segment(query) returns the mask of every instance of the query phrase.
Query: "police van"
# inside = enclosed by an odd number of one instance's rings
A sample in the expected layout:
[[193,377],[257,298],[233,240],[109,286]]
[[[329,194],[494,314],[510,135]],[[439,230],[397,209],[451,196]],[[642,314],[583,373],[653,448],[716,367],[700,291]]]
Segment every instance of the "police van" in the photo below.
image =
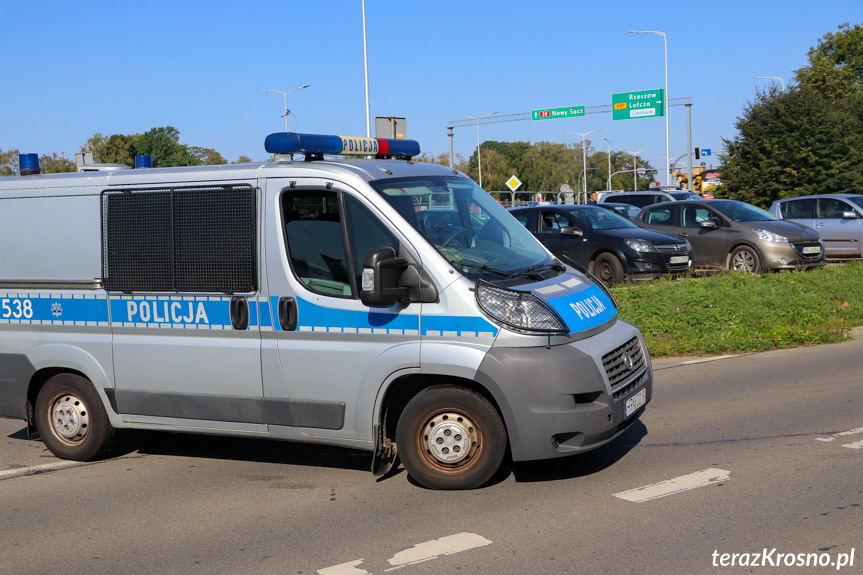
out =
[[[0,178],[0,416],[25,420],[30,438],[40,439],[56,457],[84,461],[105,456],[117,430],[130,428],[280,439],[343,446],[371,452],[374,474],[384,474],[400,461],[413,479],[428,488],[463,489],[482,486],[497,472],[508,453],[513,461],[548,459],[588,451],[610,442],[638,419],[652,395],[652,365],[640,332],[618,317],[615,301],[598,282],[553,257],[519,222],[464,174],[442,166],[410,160],[421,152],[416,141],[284,133],[268,135],[264,146],[276,161],[251,164],[158,169],[92,165],[78,174],[49,174],[22,165],[22,176]],[[448,211],[444,226],[421,212],[442,204]]]

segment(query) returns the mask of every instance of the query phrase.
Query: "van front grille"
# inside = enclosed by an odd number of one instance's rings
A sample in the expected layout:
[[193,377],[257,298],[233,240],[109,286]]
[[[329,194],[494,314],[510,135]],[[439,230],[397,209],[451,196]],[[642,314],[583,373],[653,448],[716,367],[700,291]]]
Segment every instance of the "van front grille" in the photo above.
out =
[[605,370],[613,392],[620,386],[625,384],[627,381],[641,372],[645,364],[645,357],[640,344],[637,338],[632,338],[631,340],[609,352],[602,357],[603,366]]

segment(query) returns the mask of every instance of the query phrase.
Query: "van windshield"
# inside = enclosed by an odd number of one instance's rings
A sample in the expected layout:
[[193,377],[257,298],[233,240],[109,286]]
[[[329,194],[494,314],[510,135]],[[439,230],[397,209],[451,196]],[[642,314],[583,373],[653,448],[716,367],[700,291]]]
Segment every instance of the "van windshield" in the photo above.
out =
[[529,268],[534,270],[555,264],[539,242],[493,198],[469,179],[463,177],[429,176],[377,180],[369,183],[405,220],[421,234],[450,262],[466,276],[473,279],[482,278],[489,281],[515,276]]

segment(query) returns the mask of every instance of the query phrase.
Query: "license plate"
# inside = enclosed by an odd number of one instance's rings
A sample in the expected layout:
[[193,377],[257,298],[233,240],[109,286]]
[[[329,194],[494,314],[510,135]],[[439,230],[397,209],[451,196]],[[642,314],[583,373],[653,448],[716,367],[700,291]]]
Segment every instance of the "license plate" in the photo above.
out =
[[803,247],[802,252],[805,254],[816,254],[821,252],[821,247],[819,246],[805,246],[807,247]]
[[670,262],[668,263],[674,264],[687,263],[689,260],[689,256],[671,256],[670,258]]
[[625,418],[629,417],[639,409],[646,403],[646,388],[643,388],[625,401]]

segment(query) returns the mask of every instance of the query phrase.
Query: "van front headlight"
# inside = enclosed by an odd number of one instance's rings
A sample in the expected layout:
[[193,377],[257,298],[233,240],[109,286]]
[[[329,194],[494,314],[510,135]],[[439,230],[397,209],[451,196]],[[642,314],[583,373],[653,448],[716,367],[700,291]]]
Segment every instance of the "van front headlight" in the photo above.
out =
[[531,292],[523,292],[498,287],[481,280],[476,283],[476,300],[481,310],[493,320],[515,331],[528,334],[548,335],[553,334],[565,334],[569,331],[565,323],[555,311],[543,300]]

